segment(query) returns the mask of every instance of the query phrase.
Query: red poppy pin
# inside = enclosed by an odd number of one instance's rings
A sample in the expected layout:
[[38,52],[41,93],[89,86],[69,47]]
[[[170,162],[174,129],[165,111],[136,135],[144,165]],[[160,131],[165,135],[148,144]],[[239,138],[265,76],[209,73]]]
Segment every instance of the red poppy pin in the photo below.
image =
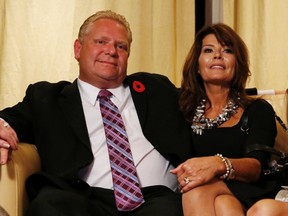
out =
[[144,91],[145,89],[145,87],[141,82],[137,81],[133,81],[133,88],[136,92],[140,93]]

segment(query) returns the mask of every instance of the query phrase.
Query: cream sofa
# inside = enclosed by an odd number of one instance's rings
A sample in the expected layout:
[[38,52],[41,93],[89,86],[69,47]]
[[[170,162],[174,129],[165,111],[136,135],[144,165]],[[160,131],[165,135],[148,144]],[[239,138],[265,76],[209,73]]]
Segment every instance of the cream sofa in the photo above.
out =
[[38,155],[37,151],[34,145],[29,144],[25,143],[19,143],[17,151],[12,152],[11,159],[7,164],[0,166],[0,206],[7,211],[10,216],[22,216],[24,212],[27,207],[28,201],[26,197],[25,186],[25,181],[28,176],[35,172],[40,171],[40,159]]

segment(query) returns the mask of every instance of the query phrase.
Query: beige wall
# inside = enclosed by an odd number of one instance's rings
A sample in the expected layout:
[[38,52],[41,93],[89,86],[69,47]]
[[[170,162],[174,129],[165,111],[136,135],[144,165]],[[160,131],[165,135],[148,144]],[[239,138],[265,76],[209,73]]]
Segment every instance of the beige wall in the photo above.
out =
[[260,89],[273,89],[280,90],[288,88],[288,72],[287,68],[288,58],[288,42],[286,38],[288,31],[287,25],[288,21],[288,15],[287,11],[288,5],[288,0],[223,0],[223,19],[224,23],[228,24],[238,32],[246,43],[250,52],[251,68],[252,76],[248,86],[252,87],[256,87]]
[[159,73],[166,75],[178,86],[181,80],[181,70],[186,55],[194,39],[194,1],[188,0],[85,0],[0,0],[0,92],[0,109],[14,104],[22,99],[28,84],[43,80],[54,82],[64,79],[72,81],[78,76],[78,68],[77,63],[73,56],[73,44],[81,24],[89,16],[96,11],[104,9],[111,9],[126,16],[131,25],[133,33],[132,53],[129,60],[128,73],[132,73],[136,71],[145,71]]

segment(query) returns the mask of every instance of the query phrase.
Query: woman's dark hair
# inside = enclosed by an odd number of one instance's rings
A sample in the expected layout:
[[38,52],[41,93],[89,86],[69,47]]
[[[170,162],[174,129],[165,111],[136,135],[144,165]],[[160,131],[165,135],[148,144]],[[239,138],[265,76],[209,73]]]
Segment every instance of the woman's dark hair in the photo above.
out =
[[206,96],[203,80],[198,72],[199,70],[199,65],[198,60],[201,53],[203,40],[207,35],[212,34],[216,37],[219,43],[223,46],[227,46],[231,49],[235,56],[236,62],[234,76],[230,84],[229,98],[231,99],[241,107],[245,107],[251,100],[247,95],[245,91],[246,81],[251,74],[249,68],[249,60],[247,47],[240,37],[233,29],[226,25],[221,23],[219,23],[203,27],[196,35],[194,43],[189,52],[186,59],[183,70],[183,76],[181,85],[180,98],[179,102],[181,111],[182,111],[187,121],[191,122],[196,108],[201,100],[205,97],[209,103],[209,99]]

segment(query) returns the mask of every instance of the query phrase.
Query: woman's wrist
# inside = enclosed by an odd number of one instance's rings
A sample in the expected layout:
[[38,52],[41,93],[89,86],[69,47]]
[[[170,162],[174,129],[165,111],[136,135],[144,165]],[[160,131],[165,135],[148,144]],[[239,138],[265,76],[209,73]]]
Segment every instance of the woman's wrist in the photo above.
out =
[[231,180],[235,178],[235,171],[231,162],[227,157],[225,157],[221,154],[217,153],[215,156],[219,157],[225,166],[225,173],[221,175],[220,176],[219,178],[223,180]]

